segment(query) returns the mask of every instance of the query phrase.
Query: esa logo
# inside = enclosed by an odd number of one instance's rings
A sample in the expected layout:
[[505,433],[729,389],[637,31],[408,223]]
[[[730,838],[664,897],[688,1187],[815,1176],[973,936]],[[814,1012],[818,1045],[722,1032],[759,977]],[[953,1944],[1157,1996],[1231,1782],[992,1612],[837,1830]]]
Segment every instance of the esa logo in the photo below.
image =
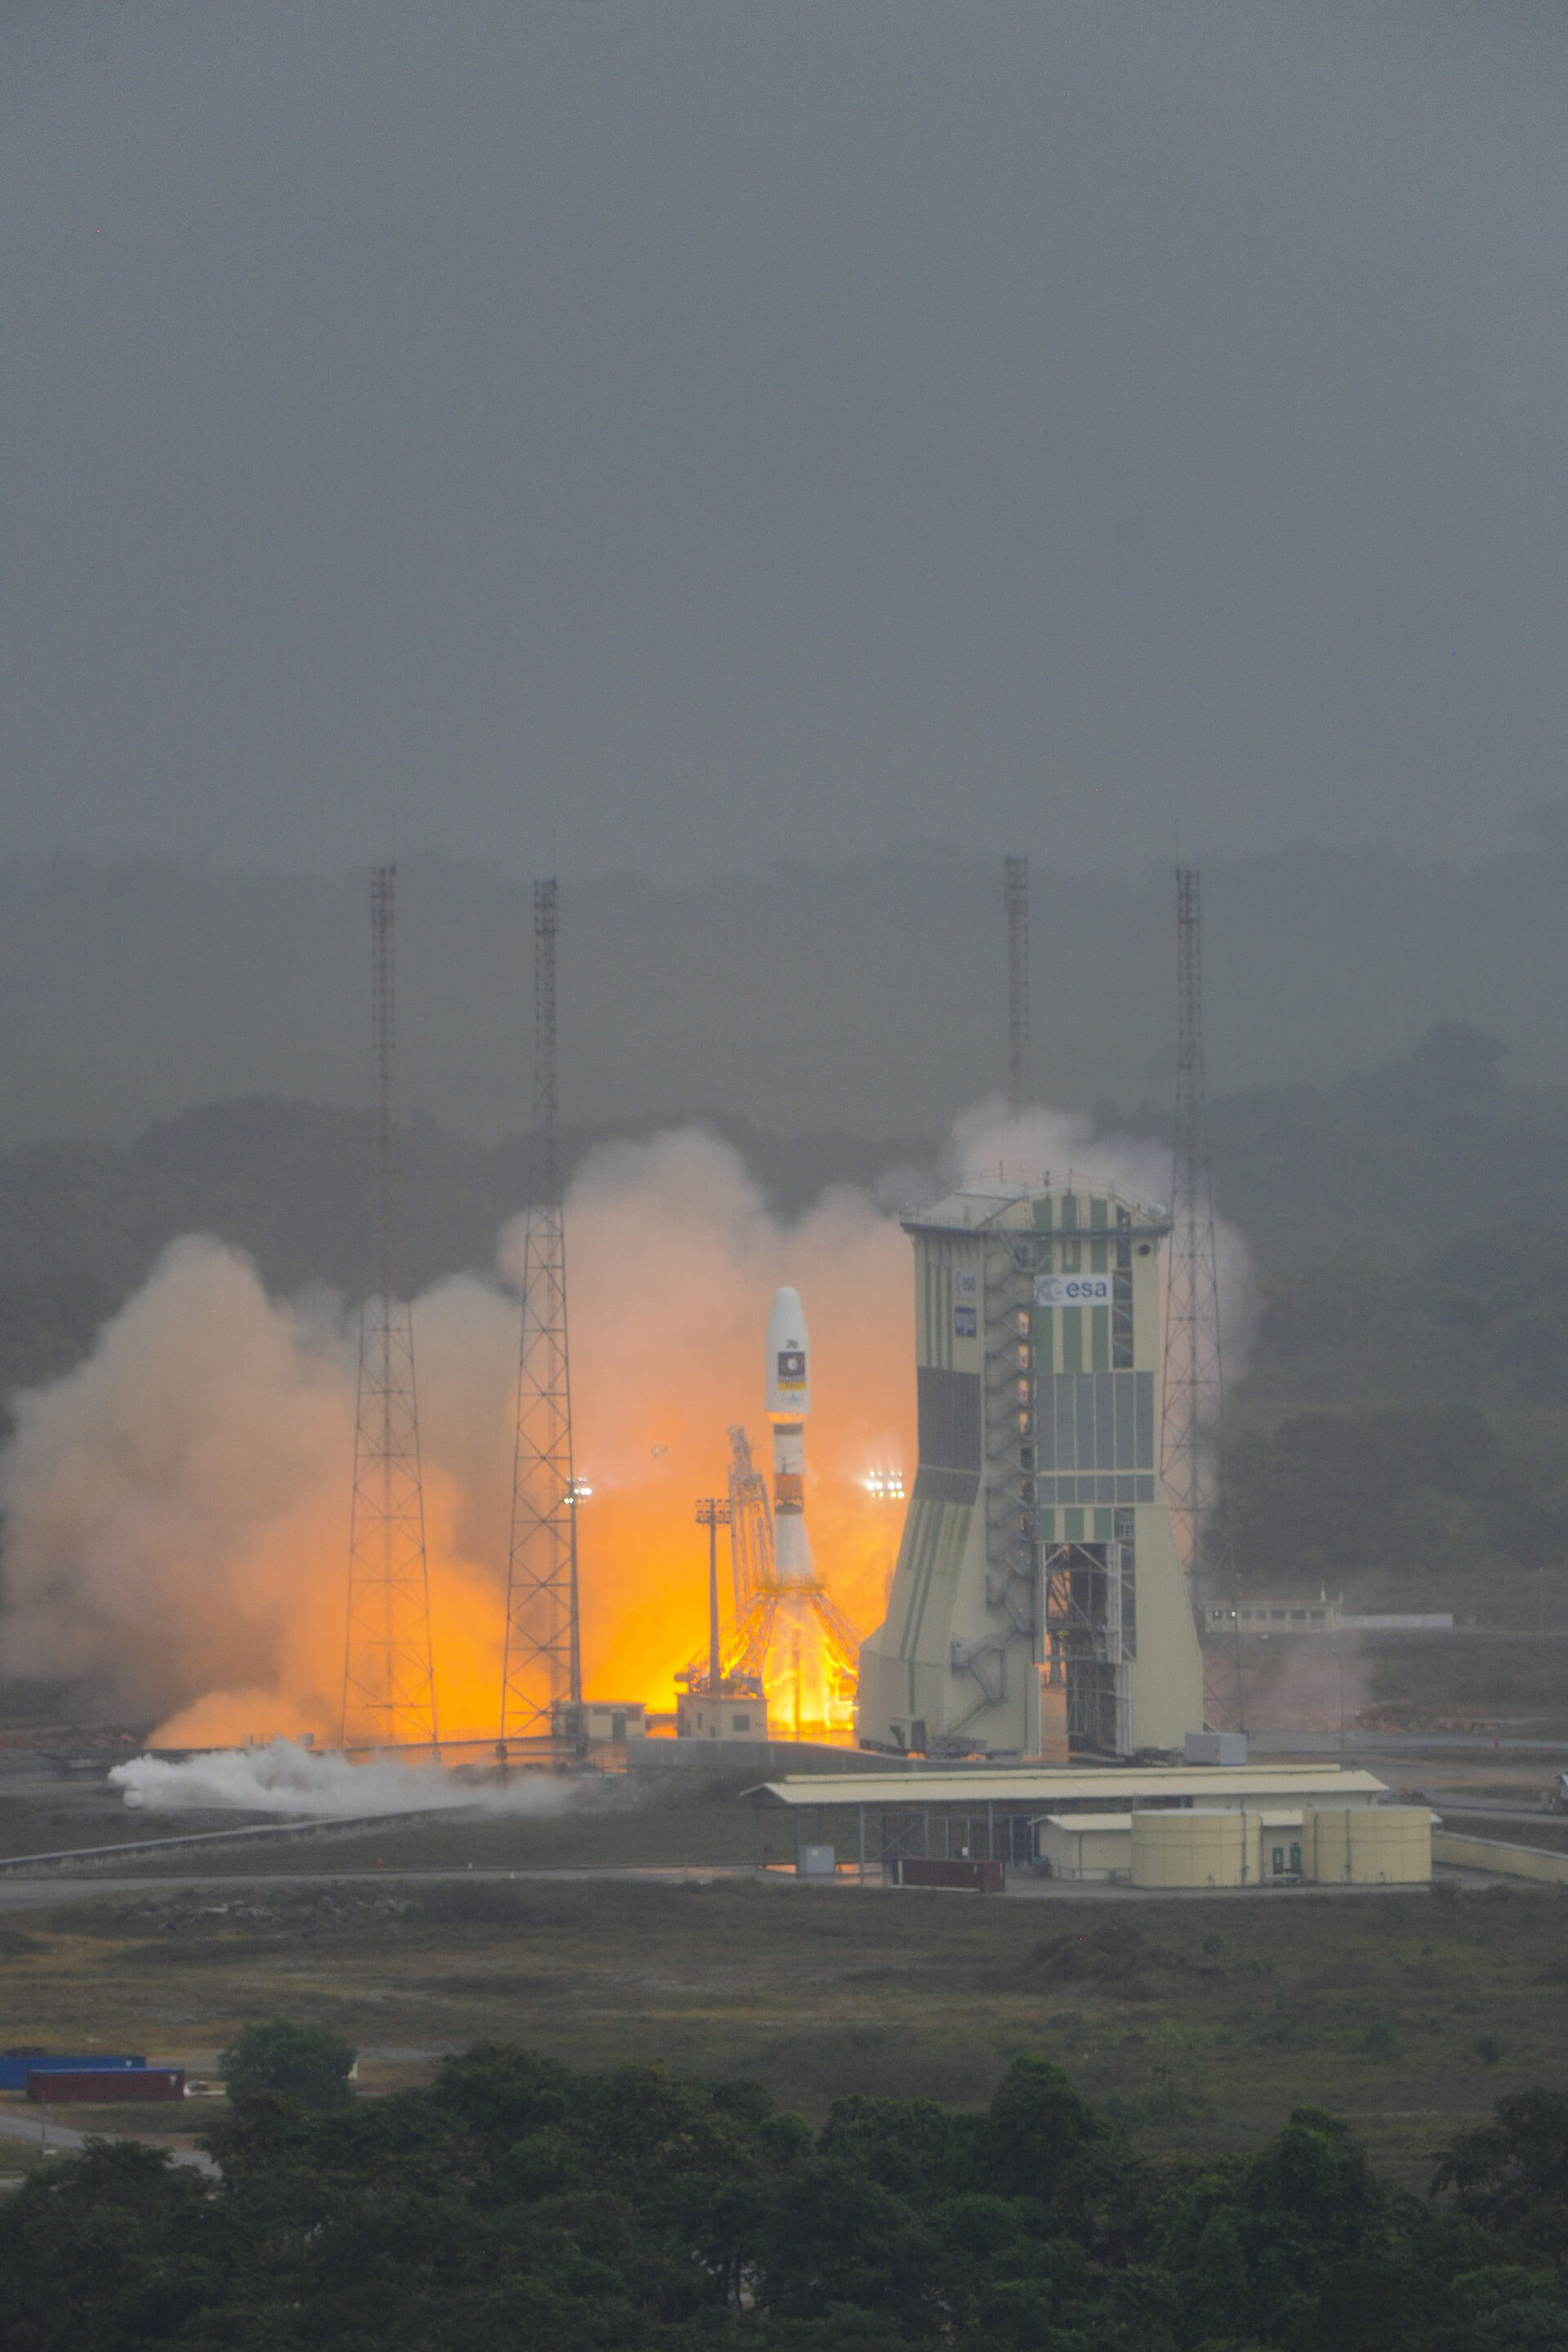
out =
[[1069,1276],[1037,1276],[1035,1286],[1036,1304],[1042,1307],[1091,1305],[1109,1305],[1111,1300],[1111,1279],[1106,1275]]
[[975,1307],[956,1304],[954,1307],[954,1332],[958,1339],[977,1337],[977,1310]]

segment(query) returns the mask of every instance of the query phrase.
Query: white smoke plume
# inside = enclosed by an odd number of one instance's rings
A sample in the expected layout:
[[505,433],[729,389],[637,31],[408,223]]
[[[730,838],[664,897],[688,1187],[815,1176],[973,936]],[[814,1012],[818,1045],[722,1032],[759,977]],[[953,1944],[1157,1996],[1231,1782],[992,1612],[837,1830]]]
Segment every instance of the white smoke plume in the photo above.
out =
[[[176,1242],[70,1374],[16,1401],[16,1431],[0,1458],[5,1586],[0,1653],[11,1675],[79,1681],[108,1714],[156,1722],[155,1745],[231,1748],[281,1737],[335,1742],[342,1700],[357,1319],[328,1298],[273,1302],[243,1255],[206,1238]],[[897,1507],[871,1490],[872,1475],[913,1472],[913,1312],[910,1252],[887,1188],[831,1190],[799,1221],[782,1221],[729,1145],[698,1129],[599,1150],[574,1179],[565,1204],[577,1469],[593,1491],[580,1519],[585,1685],[595,1697],[672,1705],[674,1673],[706,1645],[706,1548],[693,1519],[696,1497],[725,1493],[728,1423],[744,1422],[763,1461],[763,1339],[771,1297],[783,1281],[802,1292],[813,1337],[814,1410],[806,1433],[808,1515],[816,1560],[836,1600],[865,1631],[879,1622],[897,1532]],[[439,1283],[415,1303],[437,1685],[443,1738],[493,1738],[498,1727],[518,1334],[521,1220],[501,1235],[499,1282],[475,1274]],[[1089,1122],[1039,1111],[1016,1123],[989,1104],[959,1122],[947,1158],[947,1175],[1110,1179],[1145,1200],[1168,1191],[1168,1159],[1141,1144],[1090,1140]],[[1220,1272],[1230,1320],[1244,1257],[1227,1235]],[[934,1180],[900,1174],[898,1197],[931,1196]]]
[[[282,1735],[335,1741],[341,1707],[355,1367],[355,1319],[332,1301],[272,1302],[241,1253],[193,1237],[168,1249],[140,1292],[103,1328],[89,1357],[52,1387],[16,1398],[16,1430],[0,1459],[0,1509],[5,1520],[3,1656],[13,1675],[80,1680],[107,1713],[155,1721],[160,1746],[231,1746]],[[582,1518],[585,1675],[590,1693],[672,1705],[674,1673],[704,1643],[707,1554],[692,1517],[695,1496],[725,1492],[729,1422],[746,1421],[763,1455],[763,1332],[773,1289],[787,1278],[805,1292],[821,1371],[809,1448],[816,1544],[842,1604],[871,1623],[880,1612],[887,1528],[859,1480],[887,1455],[900,1467],[912,1453],[912,1318],[907,1246],[894,1222],[857,1192],[833,1191],[793,1226],[775,1217],[733,1150],[706,1132],[687,1130],[595,1153],[570,1188],[567,1214],[577,1467],[595,1493]],[[436,1285],[415,1306],[438,1706],[444,1738],[495,1736],[499,1711],[518,1335],[517,1300],[495,1281],[467,1276]],[[521,1221],[501,1237],[502,1277],[516,1277]]]
[[[0,1506],[5,1520],[3,1656],[12,1675],[83,1679],[117,1715],[162,1717],[168,1745],[226,1743],[280,1733],[334,1737],[342,1681],[354,1389],[353,1337],[331,1302],[273,1303],[242,1255],[205,1238],[174,1244],[138,1294],[102,1328],[91,1354],[59,1382],[16,1400],[16,1430],[0,1462]],[[434,1379],[428,1410],[434,1443],[425,1482],[435,1602],[444,1613],[448,1686],[494,1674],[494,1611],[485,1571],[463,1549],[463,1487],[443,1454],[458,1456],[466,1382],[444,1377],[450,1353],[467,1366],[494,1355],[495,1322],[508,1323],[503,1301],[477,1283],[444,1285],[426,1302]]]
[[[950,1181],[982,1186],[1049,1182],[1073,1185],[1083,1192],[1111,1188],[1149,1208],[1169,1208],[1173,1172],[1170,1148],[1124,1136],[1095,1134],[1093,1120],[1086,1115],[1031,1107],[1015,1117],[1001,1097],[994,1097],[959,1116],[943,1156],[943,1171]],[[1227,1383],[1244,1375],[1255,1335],[1258,1311],[1250,1254],[1237,1228],[1215,1219],[1216,1286],[1223,1356]]]
[[16,1399],[16,1429],[0,1465],[0,1499],[5,1519],[4,1659],[14,1675],[84,1677],[120,1712],[147,1715],[218,1689],[268,1709],[255,1727],[273,1727],[280,1691],[289,1691],[290,1727],[324,1724],[330,1715],[331,1598],[321,1587],[324,1551],[346,1528],[345,1465],[353,1433],[353,1365],[343,1333],[330,1311],[269,1302],[247,1260],[213,1242],[189,1238],[172,1246],[138,1294],[101,1329],[91,1354],[57,1384]]
[[563,1811],[574,1798],[574,1785],[541,1772],[523,1772],[479,1780],[437,1766],[420,1767],[392,1763],[354,1765],[341,1754],[318,1753],[279,1738],[260,1748],[218,1750],[180,1760],[144,1755],[110,1769],[107,1780],[121,1791],[127,1805],[154,1812],[217,1809],[320,1819],[352,1818],[420,1811],[474,1811],[498,1815],[541,1814]]

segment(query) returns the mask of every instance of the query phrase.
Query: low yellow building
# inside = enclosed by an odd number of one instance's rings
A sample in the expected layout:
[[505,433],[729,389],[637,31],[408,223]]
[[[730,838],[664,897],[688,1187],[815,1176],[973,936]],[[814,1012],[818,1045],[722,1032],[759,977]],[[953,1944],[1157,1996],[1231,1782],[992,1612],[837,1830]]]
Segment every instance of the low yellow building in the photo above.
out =
[[1055,1813],[1037,1822],[1037,1858],[1052,1877],[1176,1888],[1324,1885],[1424,1884],[1430,1880],[1432,1817],[1425,1807],[1363,1806],[1336,1808],[1150,1807],[1121,1814]]
[[1432,1815],[1425,1806],[1363,1806],[1318,1811],[1309,1809],[1145,1811],[1133,1814],[1128,1849],[1131,1884],[1142,1887],[1266,1886],[1272,1885],[1414,1885],[1430,1882],[1432,1864]]
[[1246,1884],[1247,1816],[1239,1810],[1194,1809],[1189,1811],[1147,1810],[1133,1814],[1129,1843],[1130,1874],[1132,1885],[1147,1887],[1231,1887]]
[[715,1699],[703,1691],[678,1693],[676,1735],[682,1739],[765,1741],[769,1737],[766,1701],[761,1696],[721,1695]]
[[[1307,1818],[1316,1811],[1389,1814],[1385,1784],[1368,1772],[1334,1762],[1292,1765],[942,1767],[910,1764],[902,1769],[795,1775],[752,1789],[756,1860],[763,1862],[763,1817],[780,1812],[791,1824],[794,1844],[835,1842],[865,1871],[915,1858],[982,1858],[1064,1877],[1133,1880],[1133,1825],[1220,1818],[1233,1824],[1232,1832],[1170,1830],[1176,1843],[1160,1871],[1179,1872],[1183,1835],[1194,1839],[1194,1876],[1161,1876],[1147,1883],[1203,1885],[1220,1864],[1195,1859],[1228,1834],[1242,1843],[1234,1877],[1215,1876],[1212,1883],[1247,1885],[1310,1878],[1317,1868]],[[1160,1830],[1144,1826],[1144,1839],[1158,1841]],[[707,1737],[692,1724],[689,1737]]]
[[1312,1840],[1311,1876],[1317,1884],[1413,1884],[1429,1882],[1432,1866],[1432,1813],[1423,1806],[1392,1806],[1358,1809],[1318,1810],[1310,1816]]
[[642,1702],[607,1702],[589,1700],[573,1703],[558,1702],[552,1711],[552,1734],[557,1739],[597,1743],[618,1743],[644,1737],[647,1729],[646,1707]]

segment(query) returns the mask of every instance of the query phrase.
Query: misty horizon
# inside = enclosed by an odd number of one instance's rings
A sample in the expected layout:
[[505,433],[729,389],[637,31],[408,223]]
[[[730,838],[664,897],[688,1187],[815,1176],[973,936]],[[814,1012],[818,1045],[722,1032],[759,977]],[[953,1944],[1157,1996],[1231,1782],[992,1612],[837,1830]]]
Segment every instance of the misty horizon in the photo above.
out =
[[[709,1116],[778,1134],[932,1139],[1005,1081],[1005,956],[1001,858],[926,846],[668,885],[622,875],[563,882],[559,970],[562,1117],[589,1129]],[[363,1105],[370,1087],[368,888],[363,866],[330,876],[248,875],[148,858],[121,866],[60,857],[27,868],[0,864],[0,1148],[72,1138],[122,1141],[205,1105],[255,1097],[324,1106]],[[1204,868],[1204,966],[1209,1092],[1331,1083],[1397,1064],[1436,1026],[1457,1022],[1502,1041],[1507,1081],[1527,1088],[1568,1083],[1568,944],[1558,914],[1568,882],[1568,845],[1542,837],[1535,847],[1475,864],[1306,847]],[[443,854],[399,860],[399,1061],[403,1105],[463,1137],[496,1140],[527,1127],[531,1067],[531,909],[529,880]],[[1033,862],[1033,1097],[1054,1108],[1148,1120],[1169,1108],[1174,1059],[1174,901],[1170,868],[1084,876]]]

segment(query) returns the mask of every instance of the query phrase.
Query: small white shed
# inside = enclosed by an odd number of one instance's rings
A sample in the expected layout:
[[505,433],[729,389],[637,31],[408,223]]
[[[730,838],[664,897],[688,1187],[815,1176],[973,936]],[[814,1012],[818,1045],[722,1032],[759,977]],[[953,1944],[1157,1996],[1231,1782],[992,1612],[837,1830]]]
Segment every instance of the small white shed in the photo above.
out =
[[1109,1882],[1128,1880],[1131,1873],[1132,1814],[1129,1812],[1068,1813],[1042,1816],[1037,1822],[1037,1856],[1049,1867],[1049,1875],[1068,1880]]

